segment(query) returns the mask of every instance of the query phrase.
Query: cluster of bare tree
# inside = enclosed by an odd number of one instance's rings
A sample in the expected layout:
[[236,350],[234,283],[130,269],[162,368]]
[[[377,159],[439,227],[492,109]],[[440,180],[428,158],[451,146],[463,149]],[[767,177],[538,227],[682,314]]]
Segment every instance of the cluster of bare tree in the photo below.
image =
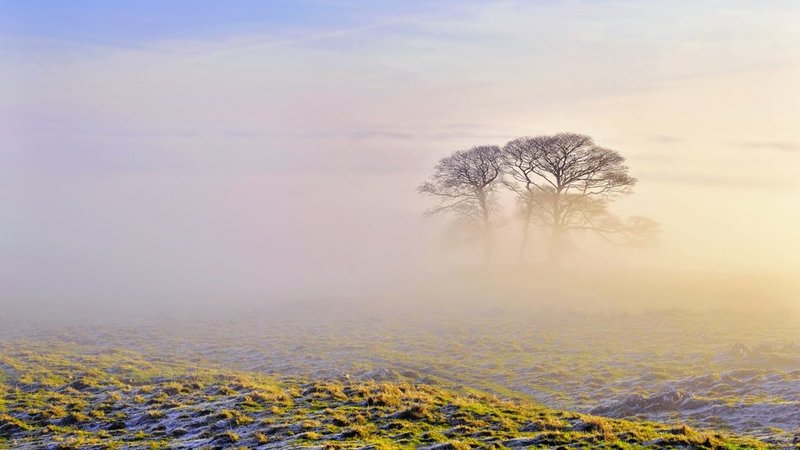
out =
[[418,188],[419,192],[437,198],[440,202],[427,214],[452,213],[457,220],[453,224],[461,230],[476,230],[482,241],[487,262],[492,252],[500,188],[505,187],[515,194],[522,227],[520,258],[525,261],[532,226],[539,227],[549,239],[548,252],[551,262],[558,263],[570,236],[579,232],[590,232],[609,242],[617,244],[636,244],[646,242],[655,232],[658,224],[644,217],[619,218],[610,211],[610,205],[618,196],[631,193],[637,180],[629,175],[625,160],[618,152],[597,145],[591,137],[573,133],[561,133],[554,135],[516,138],[502,147],[492,145],[475,147],[455,152],[439,161],[432,176]]

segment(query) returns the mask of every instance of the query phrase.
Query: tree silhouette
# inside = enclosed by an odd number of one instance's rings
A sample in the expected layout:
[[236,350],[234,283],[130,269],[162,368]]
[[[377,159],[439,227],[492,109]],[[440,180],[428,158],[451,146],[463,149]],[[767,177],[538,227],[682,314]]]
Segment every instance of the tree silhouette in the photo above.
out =
[[426,213],[433,215],[443,213],[453,213],[457,218],[455,224],[463,229],[477,230],[483,242],[485,259],[488,263],[492,248],[492,216],[497,207],[496,199],[497,189],[503,177],[503,152],[498,146],[486,145],[458,151],[440,160],[436,166],[432,176],[417,188],[420,193],[439,199],[439,204]]
[[513,181],[507,184],[518,196],[518,202],[523,222],[523,235],[520,250],[521,260],[525,257],[531,224],[537,224],[546,230],[550,239],[550,256],[552,263],[557,264],[564,250],[565,238],[572,232],[589,231],[608,241],[621,244],[633,244],[643,242],[656,228],[655,222],[642,216],[623,220],[610,213],[609,206],[617,196],[631,193],[637,180],[629,175],[625,160],[618,152],[596,145],[590,136],[572,133],[561,133],[556,135],[518,138],[507,143],[503,149],[505,165]]

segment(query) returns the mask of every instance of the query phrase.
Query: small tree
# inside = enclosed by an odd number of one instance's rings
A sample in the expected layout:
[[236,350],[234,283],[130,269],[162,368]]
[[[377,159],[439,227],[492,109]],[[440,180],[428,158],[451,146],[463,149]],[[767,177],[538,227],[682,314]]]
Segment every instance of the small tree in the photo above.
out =
[[459,219],[457,223],[478,230],[484,245],[484,257],[489,261],[492,247],[492,214],[496,209],[496,193],[503,176],[503,152],[498,146],[479,146],[464,150],[460,150],[440,160],[436,166],[432,176],[417,188],[420,193],[439,199],[439,204],[426,213],[433,215],[448,212],[456,215]]
[[620,195],[631,193],[637,180],[629,175],[625,160],[618,152],[596,145],[590,136],[571,133],[561,133],[550,136],[526,137],[513,140],[506,144],[503,150],[506,167],[515,183],[509,183],[510,188],[517,193],[523,224],[523,235],[520,254],[523,259],[527,245],[530,224],[536,222],[548,231],[550,239],[550,256],[553,263],[557,264],[564,249],[564,243],[568,233],[575,231],[590,231],[608,241],[626,244],[640,242],[644,237],[655,229],[655,222],[642,217],[621,220],[612,214],[609,209],[611,202]]

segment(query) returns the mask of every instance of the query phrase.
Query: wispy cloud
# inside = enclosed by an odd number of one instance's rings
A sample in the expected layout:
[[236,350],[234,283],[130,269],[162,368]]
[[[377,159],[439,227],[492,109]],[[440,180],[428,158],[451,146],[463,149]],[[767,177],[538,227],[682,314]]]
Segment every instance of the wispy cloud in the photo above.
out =
[[784,141],[750,141],[738,143],[737,145],[744,148],[758,150],[770,150],[795,153],[793,152],[800,152],[800,142]]
[[649,143],[650,142],[664,144],[672,144],[682,142],[685,140],[678,136],[662,134],[663,135],[656,135],[648,138]]
[[340,38],[396,24],[403,23],[404,19],[390,19],[361,25],[353,27],[315,32],[295,37],[286,37],[268,38],[243,44],[236,44],[204,53],[196,54],[188,57],[176,59],[175,63],[192,61],[232,55],[238,53],[244,53],[273,48],[276,48],[329,40]]
[[663,172],[656,172],[654,171],[641,176],[649,182],[663,183],[672,185],[697,186],[714,188],[737,189],[770,189],[791,187],[797,185],[786,181],[755,178],[751,176],[734,174],[728,175],[721,175],[712,173],[696,172],[687,173]]

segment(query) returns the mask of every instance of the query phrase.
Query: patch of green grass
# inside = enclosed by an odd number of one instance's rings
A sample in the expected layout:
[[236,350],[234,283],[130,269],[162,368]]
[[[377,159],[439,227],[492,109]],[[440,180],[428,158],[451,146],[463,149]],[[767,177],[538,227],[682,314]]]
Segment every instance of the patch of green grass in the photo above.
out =
[[[115,448],[133,443],[144,448],[168,448],[181,445],[182,436],[189,435],[209,445],[252,447],[269,443],[277,446],[298,443],[329,448],[369,446],[379,449],[403,449],[446,442],[449,448],[502,448],[502,443],[518,439],[535,439],[544,446],[635,448],[647,442],[662,448],[681,446],[695,448],[762,448],[766,445],[750,439],[660,424],[608,419],[549,409],[522,399],[506,399],[476,389],[400,381],[396,382],[276,379],[246,372],[215,370],[186,363],[154,363],[131,351],[99,353],[89,348],[82,353],[73,348],[18,345],[15,349],[0,346],[0,358],[28,381],[6,394],[6,411],[0,415],[0,433],[31,447],[42,444],[62,448]],[[140,384],[119,381],[128,377]]]

